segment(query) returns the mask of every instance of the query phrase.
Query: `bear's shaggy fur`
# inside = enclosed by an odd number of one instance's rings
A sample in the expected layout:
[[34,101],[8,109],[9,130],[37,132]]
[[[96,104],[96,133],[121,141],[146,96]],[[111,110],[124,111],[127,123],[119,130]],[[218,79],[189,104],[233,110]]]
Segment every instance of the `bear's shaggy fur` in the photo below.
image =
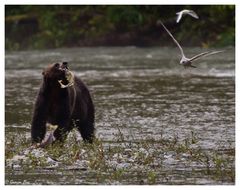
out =
[[57,63],[49,65],[43,72],[43,80],[39,91],[36,99],[32,121],[31,129],[31,133],[32,143],[41,143],[44,138],[46,131],[46,124],[49,123],[53,125],[58,125],[57,129],[55,130],[53,134],[56,140],[63,141],[66,137],[69,131],[75,127],[78,129],[84,141],[91,143],[94,137],[94,106],[88,89],[85,85],[80,79],[75,76],[74,75],[73,84],[65,88],[64,89],[60,83],[60,80],[63,85],[67,86],[69,82],[67,79],[67,75],[70,71],[68,69],[67,62],[63,62],[62,64]]

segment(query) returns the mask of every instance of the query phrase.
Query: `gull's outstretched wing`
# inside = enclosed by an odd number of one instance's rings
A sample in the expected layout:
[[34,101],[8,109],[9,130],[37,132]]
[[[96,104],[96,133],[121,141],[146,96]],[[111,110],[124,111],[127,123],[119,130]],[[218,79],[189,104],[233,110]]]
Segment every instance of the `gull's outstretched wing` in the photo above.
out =
[[177,17],[176,23],[180,23],[179,22],[181,19],[183,14],[182,11],[175,14],[179,15]]
[[190,61],[194,61],[202,57],[204,57],[215,54],[224,52],[226,50],[221,50],[223,51],[209,51],[201,53],[191,58],[190,57]]
[[170,36],[173,40],[175,43],[179,48],[181,52],[181,54],[184,58],[185,57],[182,47],[180,45],[170,32],[164,25],[160,20],[160,22],[161,24]]
[[195,14],[197,13],[192,10],[188,10],[190,11],[186,14],[188,14],[193,17],[197,19],[199,18],[197,14]]

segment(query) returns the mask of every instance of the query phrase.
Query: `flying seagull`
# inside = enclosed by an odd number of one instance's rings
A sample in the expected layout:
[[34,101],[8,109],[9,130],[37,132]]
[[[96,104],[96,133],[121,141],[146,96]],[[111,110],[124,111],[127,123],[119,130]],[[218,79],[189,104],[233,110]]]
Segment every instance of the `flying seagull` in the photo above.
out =
[[170,32],[164,25],[160,20],[159,20],[161,24],[167,32],[171,37],[180,50],[181,54],[182,57],[180,61],[180,65],[182,65],[185,67],[183,68],[191,67],[196,68],[196,66],[194,66],[193,67],[192,62],[198,60],[199,58],[215,54],[220,53],[225,51],[226,50],[218,51],[210,51],[204,52],[194,56],[191,58],[187,58],[184,53],[182,47],[180,45]]
[[185,10],[187,9],[183,10],[179,12],[175,13],[178,15],[177,18],[176,22],[177,22],[178,24],[181,19],[183,15],[187,14],[197,19],[199,18],[197,14],[192,10]]

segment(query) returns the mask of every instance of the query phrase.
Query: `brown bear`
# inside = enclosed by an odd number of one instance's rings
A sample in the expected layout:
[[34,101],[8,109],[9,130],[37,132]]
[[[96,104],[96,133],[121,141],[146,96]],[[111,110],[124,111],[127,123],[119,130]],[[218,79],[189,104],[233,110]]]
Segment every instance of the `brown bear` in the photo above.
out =
[[81,135],[84,141],[91,143],[94,137],[94,107],[91,96],[88,89],[85,84],[68,69],[68,62],[64,62],[61,64],[57,63],[49,65],[43,72],[43,78],[41,86],[36,99],[32,121],[31,128],[31,133],[32,143],[41,143],[45,136],[47,123],[49,123],[52,125],[57,125],[56,129],[53,133],[54,138],[60,141],[64,141],[68,133],[75,127],[77,128]]

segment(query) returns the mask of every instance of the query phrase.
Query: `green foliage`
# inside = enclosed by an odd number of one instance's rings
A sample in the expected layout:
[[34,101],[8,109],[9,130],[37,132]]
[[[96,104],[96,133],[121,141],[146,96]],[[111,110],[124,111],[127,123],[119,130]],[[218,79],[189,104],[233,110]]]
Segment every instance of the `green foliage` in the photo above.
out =
[[148,183],[151,184],[156,184],[156,177],[157,177],[155,172],[151,171],[149,172],[147,178],[148,176]]
[[143,15],[138,9],[138,7],[134,6],[109,6],[107,12],[110,22],[114,23],[116,30],[123,31],[128,31],[132,27],[136,27],[141,25],[142,23],[143,25]]
[[[166,33],[162,35],[161,28],[155,24],[159,18],[164,21],[180,42],[186,45],[205,46],[223,46],[235,44],[235,5],[208,5],[194,6],[190,5],[186,6],[180,5],[176,6],[164,5],[93,5],[76,6],[70,5],[5,5],[5,16],[6,50],[13,50],[35,48],[48,48],[94,45],[150,45],[166,45],[170,41]],[[193,9],[200,15],[200,19],[196,21],[191,17],[185,16],[181,23],[176,26],[175,19],[175,13],[183,9]]]

